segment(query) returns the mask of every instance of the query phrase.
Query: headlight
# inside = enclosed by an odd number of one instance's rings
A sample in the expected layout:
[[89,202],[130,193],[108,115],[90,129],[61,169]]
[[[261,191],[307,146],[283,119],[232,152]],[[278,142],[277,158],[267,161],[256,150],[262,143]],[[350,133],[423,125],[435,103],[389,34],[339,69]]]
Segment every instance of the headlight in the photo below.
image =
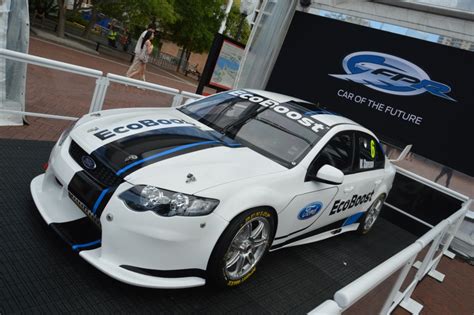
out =
[[204,198],[186,194],[163,189],[152,186],[138,185],[126,191],[122,192],[119,196],[130,209],[137,211],[152,211],[162,216],[168,217],[177,215],[182,216],[200,216],[209,214],[218,206],[219,201],[214,199]]
[[75,123],[72,123],[68,128],[64,130],[59,139],[57,143],[59,147],[60,146],[61,146],[67,138],[74,127],[75,125]]

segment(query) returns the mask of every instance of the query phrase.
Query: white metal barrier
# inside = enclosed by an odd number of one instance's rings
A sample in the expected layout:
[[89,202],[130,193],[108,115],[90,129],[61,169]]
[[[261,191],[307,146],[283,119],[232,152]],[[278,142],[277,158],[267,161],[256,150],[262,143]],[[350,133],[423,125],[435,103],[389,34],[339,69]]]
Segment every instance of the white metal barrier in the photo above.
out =
[[[379,314],[389,314],[399,305],[408,311],[413,314],[418,314],[421,310],[423,306],[410,298],[416,286],[423,278],[427,274],[442,282],[444,278],[443,274],[436,270],[439,262],[444,255],[452,258],[455,256],[449,254],[448,248],[465,215],[471,208],[473,200],[471,199],[463,203],[462,208],[448,218],[442,221],[421,237],[417,241],[349,284],[335,293],[333,300],[328,300],[321,304],[316,308],[312,310],[309,314],[341,314],[355,303],[396,272],[402,268],[395,283],[392,288]],[[412,266],[418,269],[413,279],[408,285],[402,293],[400,289]],[[431,243],[431,245],[422,262],[415,262],[418,254]]]
[[[433,189],[441,192],[463,202],[469,201],[469,197],[453,190],[447,187],[445,187],[437,183],[430,181],[423,177],[419,175],[402,168],[398,166],[394,165],[396,169],[397,173],[398,173],[416,181],[421,182],[425,185]],[[420,219],[385,201],[385,205],[398,212],[430,228],[433,228],[433,226],[427,222]]]
[[[142,81],[110,73],[104,76],[102,71],[58,61],[5,49],[0,49],[0,56],[10,60],[26,63],[75,74],[96,78],[96,82],[89,110],[89,112],[100,111],[103,106],[107,91],[110,82],[113,82],[125,85],[129,85],[170,95],[174,95],[173,101],[171,105],[172,107],[181,105],[185,99],[199,99],[204,96],[160,85]],[[7,110],[0,109],[0,114],[3,113],[32,116],[46,118],[68,120],[77,120],[79,117],[74,117],[32,112]]]

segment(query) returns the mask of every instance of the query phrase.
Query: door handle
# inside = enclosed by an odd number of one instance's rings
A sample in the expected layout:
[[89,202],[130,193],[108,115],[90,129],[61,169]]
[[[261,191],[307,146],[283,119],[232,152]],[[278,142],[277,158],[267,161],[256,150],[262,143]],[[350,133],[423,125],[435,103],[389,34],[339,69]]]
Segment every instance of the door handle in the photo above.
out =
[[378,180],[377,181],[376,179],[375,184],[378,185],[383,181],[380,179]]
[[344,193],[348,193],[352,191],[354,188],[354,186],[349,186],[351,187],[347,187],[343,189]]

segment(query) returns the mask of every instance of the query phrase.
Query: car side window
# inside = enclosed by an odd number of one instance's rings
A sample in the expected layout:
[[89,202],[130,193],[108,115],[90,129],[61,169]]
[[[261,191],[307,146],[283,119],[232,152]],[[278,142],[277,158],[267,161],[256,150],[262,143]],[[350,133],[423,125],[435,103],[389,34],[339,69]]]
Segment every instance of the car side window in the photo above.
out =
[[323,165],[328,164],[337,168],[345,174],[350,173],[353,169],[354,144],[352,132],[343,132],[334,136],[325,146],[316,157],[311,166],[311,171],[316,172],[320,169]]
[[358,133],[358,143],[357,147],[358,158],[356,163],[358,171],[364,171],[378,169],[383,168],[385,164],[385,157],[380,145],[378,141],[371,136],[367,134],[363,133]]

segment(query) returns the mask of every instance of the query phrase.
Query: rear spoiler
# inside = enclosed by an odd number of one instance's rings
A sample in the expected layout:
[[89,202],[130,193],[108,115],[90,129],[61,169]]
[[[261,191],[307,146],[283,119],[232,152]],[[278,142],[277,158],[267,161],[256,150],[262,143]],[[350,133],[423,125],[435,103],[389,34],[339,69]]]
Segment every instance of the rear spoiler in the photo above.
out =
[[390,162],[394,163],[399,162],[405,158],[410,151],[413,145],[411,144],[409,145],[407,145],[400,154],[398,158],[394,160],[390,159]]

